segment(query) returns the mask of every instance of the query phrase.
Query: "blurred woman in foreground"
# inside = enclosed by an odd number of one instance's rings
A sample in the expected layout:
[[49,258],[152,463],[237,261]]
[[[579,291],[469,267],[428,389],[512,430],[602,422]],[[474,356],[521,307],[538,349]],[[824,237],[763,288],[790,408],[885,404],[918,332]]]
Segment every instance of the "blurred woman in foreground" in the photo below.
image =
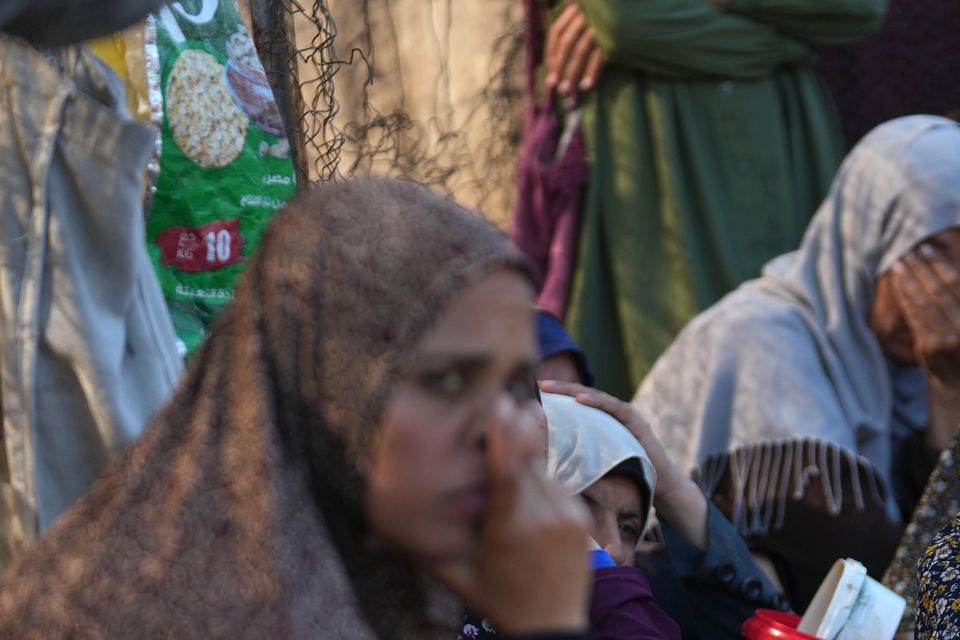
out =
[[531,306],[534,294],[526,264],[491,226],[471,213],[415,184],[374,180],[327,185],[300,195],[277,217],[239,287],[235,302],[219,321],[180,389],[121,463],[103,476],[27,555],[0,577],[0,636],[58,638],[178,637],[183,638],[452,637],[460,605],[451,590],[513,637],[551,633],[576,639],[587,627],[586,511],[534,465],[538,430],[533,371],[538,358]]

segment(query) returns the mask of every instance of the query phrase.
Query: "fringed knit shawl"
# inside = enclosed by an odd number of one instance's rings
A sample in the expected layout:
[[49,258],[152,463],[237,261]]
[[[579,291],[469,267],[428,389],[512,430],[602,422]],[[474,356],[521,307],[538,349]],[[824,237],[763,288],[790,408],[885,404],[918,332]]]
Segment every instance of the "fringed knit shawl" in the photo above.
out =
[[398,559],[371,546],[363,518],[365,454],[394,380],[403,374],[420,339],[452,296],[476,278],[503,266],[526,269],[501,236],[481,218],[417,185],[390,181],[362,181],[328,185],[301,195],[278,215],[238,289],[235,303],[225,312],[176,394],[121,463],[101,478],[26,556],[0,577],[0,638],[270,638],[440,637],[457,622],[455,606],[438,625],[436,615],[447,598]]
[[[840,169],[827,198],[816,213],[798,250],[767,263],[761,278],[748,282],[693,320],[658,361],[634,398],[673,458],[687,469],[697,470],[708,495],[728,471],[734,487],[732,518],[742,533],[763,533],[780,525],[786,500],[802,497],[811,478],[818,477],[827,511],[837,514],[845,500],[861,511],[866,500],[883,500],[891,517],[898,513],[890,488],[895,441],[926,425],[926,383],[919,368],[892,368],[868,325],[876,280],[917,243],[943,230],[960,224],[960,125],[931,115],[898,119],[877,128],[854,149]],[[852,496],[842,496],[842,475],[850,478]],[[861,479],[856,470],[863,461],[872,472]]]

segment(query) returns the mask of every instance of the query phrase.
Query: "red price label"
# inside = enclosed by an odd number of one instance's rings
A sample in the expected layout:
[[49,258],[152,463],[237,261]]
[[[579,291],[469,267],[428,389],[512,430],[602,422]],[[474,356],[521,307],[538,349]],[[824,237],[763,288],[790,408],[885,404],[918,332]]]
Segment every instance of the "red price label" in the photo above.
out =
[[155,240],[162,250],[162,260],[164,265],[173,265],[180,271],[192,272],[213,271],[229,265],[244,261],[241,252],[243,240],[239,233],[239,219],[230,219],[210,223],[196,228],[174,227],[164,230]]

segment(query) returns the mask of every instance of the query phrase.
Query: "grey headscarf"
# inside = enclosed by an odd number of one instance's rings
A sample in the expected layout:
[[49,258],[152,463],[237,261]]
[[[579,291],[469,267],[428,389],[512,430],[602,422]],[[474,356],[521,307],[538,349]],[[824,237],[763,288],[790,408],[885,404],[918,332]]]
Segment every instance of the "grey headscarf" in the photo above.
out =
[[579,403],[573,398],[565,395],[543,394],[542,401],[548,424],[547,475],[555,478],[569,490],[572,495],[577,495],[625,462],[634,462],[640,473],[630,475],[644,488],[645,504],[640,506],[646,522],[656,482],[656,471],[641,444],[622,424],[605,412]]
[[[947,119],[933,116],[912,116],[891,121],[875,129],[856,146],[840,169],[827,198],[816,213],[798,250],[768,262],[760,278],[745,284],[693,320],[654,367],[633,398],[673,458],[687,469],[697,469],[710,457],[749,448],[751,454],[728,457],[741,493],[751,492],[752,504],[778,502],[781,508],[791,477],[799,494],[810,472],[820,473],[828,509],[838,513],[841,503],[840,468],[863,458],[872,466],[881,485],[890,486],[894,440],[927,425],[926,380],[919,368],[896,368],[886,360],[868,323],[876,279],[916,244],[943,230],[960,225],[960,125]],[[763,531],[771,525],[772,512],[740,522],[741,530]],[[723,469],[702,467],[701,482],[709,494]],[[857,474],[852,474],[856,504],[863,504]],[[895,517],[898,509],[889,492],[885,493],[888,512]]]

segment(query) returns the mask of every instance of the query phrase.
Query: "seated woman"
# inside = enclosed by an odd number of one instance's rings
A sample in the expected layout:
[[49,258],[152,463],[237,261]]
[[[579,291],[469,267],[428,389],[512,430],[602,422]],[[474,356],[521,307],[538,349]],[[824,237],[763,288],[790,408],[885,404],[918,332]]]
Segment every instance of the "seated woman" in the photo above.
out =
[[538,313],[538,330],[541,352],[537,373],[545,390],[572,395],[592,407],[600,408],[623,423],[654,458],[656,470],[661,481],[654,500],[665,545],[654,547],[647,545],[636,556],[636,563],[648,573],[655,602],[680,625],[684,640],[739,640],[743,623],[759,608],[787,609],[786,599],[751,555],[738,533],[716,507],[706,501],[700,489],[673,464],[636,408],[596,389],[590,389],[592,373],[584,354],[556,317],[542,309]]
[[451,590],[514,637],[551,633],[573,638],[585,632],[589,577],[584,557],[588,512],[537,467],[539,410],[532,381],[538,354],[531,306],[535,295],[526,265],[491,225],[455,204],[412,183],[372,180],[331,184],[299,194],[272,223],[237,292],[173,398],[123,460],[103,477],[26,555],[0,575],[0,638],[69,638],[450,638],[461,606]]
[[[542,388],[559,393],[543,393],[542,400],[547,419],[547,474],[560,480],[570,493],[583,496],[592,514],[591,538],[597,543],[593,594],[590,610],[591,630],[596,640],[672,638],[697,639],[740,639],[740,625],[759,608],[783,608],[786,602],[754,562],[739,535],[714,506],[709,506],[700,489],[673,464],[634,407],[596,390],[574,383],[543,381]],[[652,586],[646,573],[634,567],[636,547],[647,524],[652,500],[656,505],[670,560],[653,568],[661,574]],[[460,636],[461,640],[496,637],[492,624],[468,613]],[[565,342],[563,352],[577,349],[573,341]],[[544,347],[543,355],[561,353]],[[665,613],[661,606],[662,598],[670,608]],[[558,323],[551,335],[563,330]]]
[[651,370],[634,399],[673,459],[696,476],[707,495],[726,513],[755,550],[772,558],[795,609],[802,611],[833,561],[846,555],[861,560],[875,578],[881,576],[928,473],[960,415],[960,156],[960,125],[934,116],[915,116],[888,122],[863,139],[846,159],[798,250],[768,262],[761,278],[748,282],[693,320]]
[[[545,408],[551,393],[568,395],[576,399],[578,404],[605,412],[626,428],[644,448],[658,476],[652,499],[664,542],[664,553],[637,553],[635,562],[649,574],[652,594],[657,605],[680,624],[683,640],[739,640],[742,623],[759,608],[786,610],[786,600],[751,555],[744,542],[731,524],[705,497],[698,486],[672,462],[646,422],[632,405],[600,391],[573,382],[543,381]],[[594,532],[598,527],[596,508],[592,508]],[[587,432],[577,437],[589,438]]]
[[592,515],[591,538],[601,548],[595,552],[593,592],[589,614],[594,640],[680,639],[680,628],[656,603],[646,574],[634,566],[636,549],[650,517],[657,476],[652,462],[639,442],[622,424],[605,412],[579,403],[568,395],[542,394],[543,407],[547,417],[548,431],[546,464],[548,476],[557,479],[573,494],[583,497]]

